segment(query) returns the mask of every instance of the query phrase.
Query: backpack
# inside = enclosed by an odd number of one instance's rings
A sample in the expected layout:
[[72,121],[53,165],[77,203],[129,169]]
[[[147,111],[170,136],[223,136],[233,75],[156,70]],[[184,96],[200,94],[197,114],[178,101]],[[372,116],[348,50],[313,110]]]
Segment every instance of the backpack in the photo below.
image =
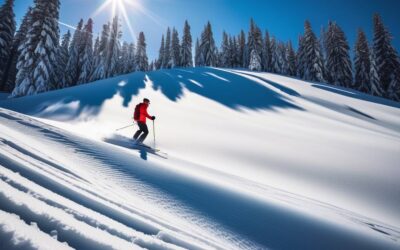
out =
[[134,111],[134,121],[138,121],[140,118],[140,110],[141,104],[137,104]]

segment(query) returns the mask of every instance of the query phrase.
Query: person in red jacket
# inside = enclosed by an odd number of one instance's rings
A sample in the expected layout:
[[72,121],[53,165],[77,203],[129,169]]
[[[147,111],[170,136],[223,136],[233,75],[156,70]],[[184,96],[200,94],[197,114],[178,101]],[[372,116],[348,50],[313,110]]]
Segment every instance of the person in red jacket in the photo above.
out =
[[138,143],[143,143],[143,142],[146,138],[149,132],[146,124],[146,120],[147,118],[153,120],[155,120],[155,116],[150,116],[147,111],[147,109],[150,103],[150,99],[144,98],[142,103],[138,104],[136,108],[135,109],[135,113],[134,118],[137,123],[139,127],[139,129],[134,135],[134,140]]

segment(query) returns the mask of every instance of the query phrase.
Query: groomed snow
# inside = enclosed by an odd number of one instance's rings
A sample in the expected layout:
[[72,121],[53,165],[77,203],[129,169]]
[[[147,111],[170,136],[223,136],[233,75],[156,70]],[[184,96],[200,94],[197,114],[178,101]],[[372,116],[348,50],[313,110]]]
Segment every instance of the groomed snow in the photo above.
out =
[[[0,238],[7,234],[6,246],[20,247],[13,238],[18,238],[32,249],[40,248],[43,241],[79,249],[131,249],[135,246],[151,249],[254,249],[267,248],[290,249],[395,249],[400,247],[400,196],[399,171],[400,147],[400,104],[334,86],[307,82],[272,74],[213,68],[190,68],[131,74],[62,90],[22,98],[0,101],[0,120]],[[146,96],[151,100],[150,113],[155,115],[156,147],[169,154],[167,158],[131,148],[130,139],[136,128],[132,127],[117,132],[116,129],[130,124],[134,106]],[[149,122],[150,132],[147,143],[153,146],[153,125]],[[34,233],[48,239],[32,241]],[[16,221],[14,228],[9,225],[11,220]]]

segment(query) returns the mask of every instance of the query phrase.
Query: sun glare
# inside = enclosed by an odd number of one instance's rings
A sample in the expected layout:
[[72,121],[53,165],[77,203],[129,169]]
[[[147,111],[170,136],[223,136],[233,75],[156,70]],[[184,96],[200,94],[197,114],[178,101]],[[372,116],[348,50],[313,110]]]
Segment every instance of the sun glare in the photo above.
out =
[[149,18],[157,24],[162,26],[159,18],[157,17],[147,9],[143,5],[140,0],[105,0],[103,4],[100,5],[92,15],[94,17],[101,13],[110,12],[110,21],[114,16],[119,16],[123,21],[124,25],[126,25],[132,37],[132,38],[136,39],[136,34],[133,29],[130,21],[128,13],[131,15],[134,12],[139,12]]

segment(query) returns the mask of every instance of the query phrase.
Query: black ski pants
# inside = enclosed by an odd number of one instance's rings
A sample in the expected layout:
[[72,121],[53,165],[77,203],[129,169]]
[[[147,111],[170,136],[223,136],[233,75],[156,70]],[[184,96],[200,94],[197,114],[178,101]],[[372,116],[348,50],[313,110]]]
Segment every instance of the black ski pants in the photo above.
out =
[[146,124],[147,123],[138,122],[139,130],[135,133],[133,138],[139,142],[142,143],[146,138],[149,132],[148,128]]

